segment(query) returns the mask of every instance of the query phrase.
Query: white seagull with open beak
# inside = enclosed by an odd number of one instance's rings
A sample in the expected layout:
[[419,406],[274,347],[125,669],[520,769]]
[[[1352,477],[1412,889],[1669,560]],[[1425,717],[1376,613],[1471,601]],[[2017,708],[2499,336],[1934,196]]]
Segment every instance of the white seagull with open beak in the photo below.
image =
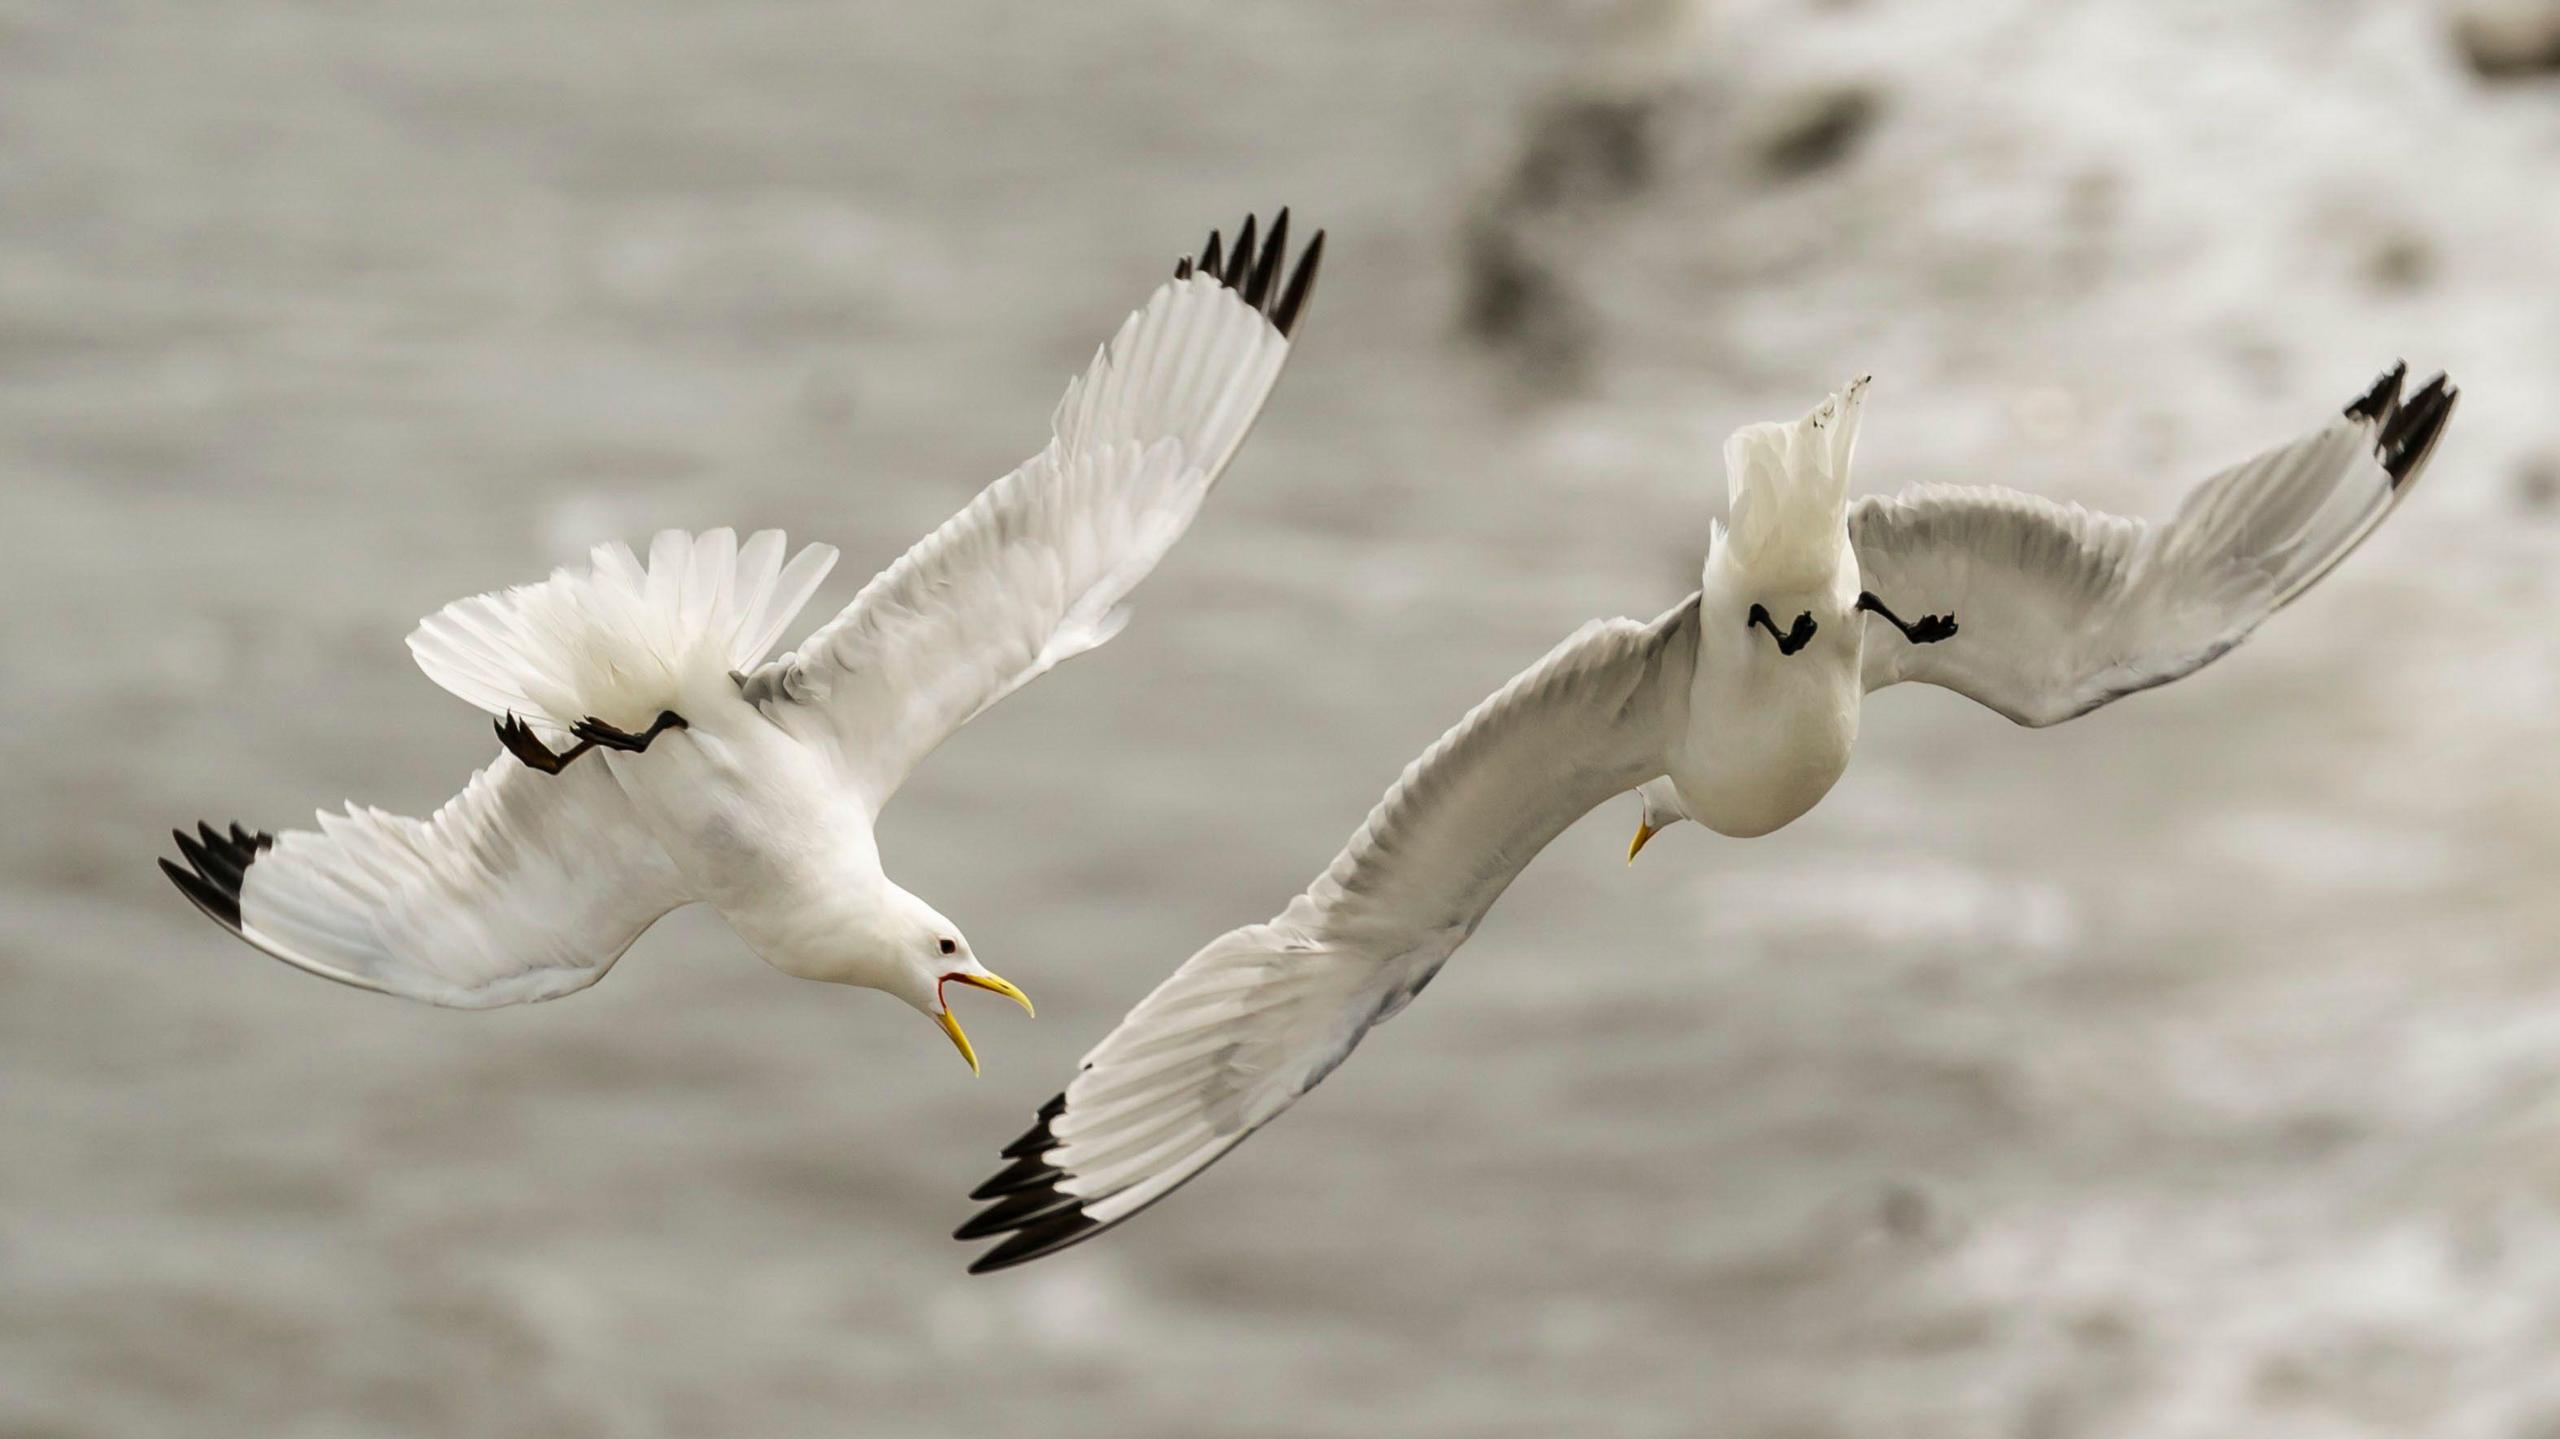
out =
[[1829,790],[1849,760],[1864,692],[1907,679],[1946,685],[2026,725],[2050,725],[2192,672],[2228,650],[2352,551],[2411,488],[2457,398],[2441,376],[2403,402],[2397,366],[2336,417],[2299,439],[2210,478],[2160,527],[1996,489],[1920,487],[1893,498],[1847,499],[1863,379],[1797,422],[1747,427],[1725,447],[1732,525],[1713,534],[1699,591],[1654,621],[1596,620],[1485,701],[1411,765],[1324,874],[1275,918],[1216,938],[1135,1007],[1004,1155],[1013,1162],[971,1196],[989,1205],[957,1232],[962,1240],[1005,1236],[970,1267],[981,1272],[1024,1262],[1091,1237],[1159,1200],[1281,1113],[1423,989],[1525,865],[1572,822],[1612,795],[1641,784],[1646,808],[1635,846],[1680,817],[1741,837],[1768,833],[1807,811]]
[[1226,252],[1216,232],[1113,336],[1057,406],[1050,443],[873,580],[842,613],[783,659],[764,658],[834,564],[833,549],[812,544],[787,561],[781,532],[657,535],[645,565],[620,543],[598,546],[587,571],[446,606],[409,637],[417,662],[441,687],[496,716],[504,752],[426,821],[356,807],[280,837],[234,827],[175,834],[186,865],[160,865],[202,912],[267,954],[341,983],[460,1008],[546,1000],[593,984],[657,918],[688,902],[710,903],[760,956],[787,974],[887,990],[937,1021],[975,1071],[978,1061],[943,992],[955,982],[1030,1001],[979,962],[955,924],[884,875],[874,821],[913,766],[971,718],[1052,666],[1110,640],[1126,618],[1121,602],[1183,534],[1274,388],[1319,268],[1322,233],[1289,265],[1285,210],[1258,247],[1250,217]]

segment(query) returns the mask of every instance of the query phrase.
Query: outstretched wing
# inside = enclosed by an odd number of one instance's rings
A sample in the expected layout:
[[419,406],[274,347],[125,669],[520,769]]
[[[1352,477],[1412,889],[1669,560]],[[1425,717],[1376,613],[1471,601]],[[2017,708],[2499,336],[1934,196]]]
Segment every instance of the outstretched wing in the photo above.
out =
[[1910,644],[1881,617],[1868,619],[1864,681],[1868,690],[1907,680],[1949,687],[2029,727],[2056,724],[2135,692],[2183,677],[2218,657],[2328,572],[2378,526],[2418,477],[2459,395],[2440,375],[2402,403],[2404,367],[2394,366],[2337,418],[2295,441],[2213,476],[2191,493],[2168,523],[2158,526],[1996,488],[1925,486],[1856,502],[1848,524],[1866,588],[1907,621],[1932,613],[1953,617],[1956,633],[1935,643]]
[[1696,596],[1649,625],[1624,619],[1590,624],[1476,708],[1408,768],[1324,875],[1274,919],[1224,934],[1187,961],[1087,1056],[1081,1073],[1004,1155],[1015,1162],[972,1195],[993,1203],[957,1232],[962,1240],[1012,1233],[972,1265],[974,1273],[1008,1267],[1090,1237],[1155,1202],[1271,1120],[1338,1065],[1367,1031],[1417,995],[1525,865],[1561,831],[1596,804],[1659,773],[1682,728],[1697,639]]
[[455,1008],[483,1008],[552,998],[593,984],[655,920],[690,898],[670,861],[641,825],[607,765],[590,762],[545,776],[504,754],[425,821],[358,807],[317,817],[321,829],[273,835],[208,826],[175,835],[187,866],[161,860],[161,868],[207,916],[266,953],[312,973],[354,986]]
[[1321,260],[1321,231],[1286,272],[1287,212],[1283,211],[1258,249],[1250,217],[1225,255],[1218,234],[1128,319],[1061,399],[1048,448],[1002,479],[866,586],[847,609],[797,650],[746,677],[745,694],[788,732],[828,753],[876,811],[923,756],[981,711],[1059,662],[1108,641],[1125,621],[1121,603],[1187,529],[1214,482],[1245,437],[1280,374]]

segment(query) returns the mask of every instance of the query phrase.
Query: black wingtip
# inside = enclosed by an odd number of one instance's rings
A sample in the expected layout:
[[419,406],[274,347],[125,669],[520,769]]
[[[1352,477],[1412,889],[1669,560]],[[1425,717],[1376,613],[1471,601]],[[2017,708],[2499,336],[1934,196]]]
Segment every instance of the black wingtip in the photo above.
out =
[[1233,247],[1221,277],[1229,288],[1241,290],[1244,279],[1248,276],[1253,266],[1257,241],[1257,218],[1249,213],[1238,230]]
[[1050,1124],[1065,1110],[1066,1097],[1062,1092],[1043,1105],[1032,1128],[1003,1152],[1013,1163],[973,1191],[971,1198],[989,1205],[954,1230],[954,1239],[967,1242],[1005,1234],[1004,1240],[971,1262],[967,1271],[974,1275],[1008,1268],[1063,1248],[1108,1226],[1084,1213],[1079,1200],[1056,1186],[1065,1175],[1045,1159],[1055,1143]]
[[1264,308],[1279,263],[1285,254],[1288,237],[1289,211],[1284,207],[1276,216],[1263,243],[1261,254],[1247,275],[1241,293],[1247,304],[1258,310]]
[[1071,1246],[1109,1227],[1085,1215],[1080,1209],[1067,1212],[1041,1224],[1018,1232],[971,1262],[967,1271],[972,1275],[989,1274],[1037,1259]]
[[2396,362],[2343,410],[2347,417],[2373,424],[2375,458],[2384,468],[2395,492],[2405,489],[2425,465],[2452,412],[2460,393],[2441,372],[2404,398],[2402,392],[2407,373],[2406,362]]
[[1326,232],[1318,230],[1298,261],[1277,303],[1270,312],[1274,325],[1285,336],[1293,336],[1307,300],[1312,292],[1325,246]]
[[1014,1164],[981,1187],[978,1197],[992,1200],[988,1207],[959,1227],[953,1237],[964,1241],[988,1238],[1008,1230],[1014,1231],[967,1266],[972,1275],[992,1273],[1034,1260],[1083,1242],[1119,1226],[1193,1182],[1234,1139],[1144,1203],[1103,1220],[1085,1211],[1084,1200],[1058,1187],[1069,1176],[1047,1164],[1047,1154],[1057,1146],[1051,1123],[1066,1110],[1066,1097],[1062,1092],[1042,1107],[1034,1127],[1005,1151]]
[[1267,233],[1262,230],[1256,217],[1249,214],[1237,231],[1232,251],[1226,248],[1219,231],[1213,230],[1197,256],[1177,261],[1175,279],[1206,276],[1235,291],[1247,304],[1270,319],[1284,337],[1292,337],[1313,288],[1325,240],[1324,232],[1318,231],[1293,263],[1287,253],[1290,212],[1285,206],[1276,213]]
[[2407,370],[2406,361],[2395,361],[2391,368],[2381,374],[2369,389],[2348,405],[2344,412],[2348,417],[2377,421],[2387,420],[2397,409],[2402,386]]
[[157,864],[184,896],[210,918],[236,933],[240,928],[240,912],[235,899],[214,887],[190,870],[182,868],[166,858],[160,858]]
[[188,866],[184,868],[164,857],[157,863],[177,888],[206,915],[237,934],[242,928],[240,897],[247,869],[276,842],[271,834],[249,831],[235,823],[226,834],[200,822],[194,837],[179,829],[171,833]]
[[2449,420],[2460,393],[2445,374],[2438,373],[2385,419],[2376,444],[2377,456],[2397,490],[2408,485],[2424,467]]
[[998,1199],[1036,1187],[1061,1176],[1061,1172],[1037,1153],[1020,1158],[972,1191],[969,1199],[980,1202]]
[[1034,1226],[1062,1211],[1077,1208],[1079,1201],[1049,1183],[997,1200],[962,1224],[953,1233],[954,1240],[969,1241]]
[[1047,1148],[1050,1140],[1048,1124],[1064,1112],[1066,1097],[1062,1091],[1045,1103],[1037,1113],[1035,1124],[1000,1152],[1001,1158],[1018,1159],[1039,1150]]

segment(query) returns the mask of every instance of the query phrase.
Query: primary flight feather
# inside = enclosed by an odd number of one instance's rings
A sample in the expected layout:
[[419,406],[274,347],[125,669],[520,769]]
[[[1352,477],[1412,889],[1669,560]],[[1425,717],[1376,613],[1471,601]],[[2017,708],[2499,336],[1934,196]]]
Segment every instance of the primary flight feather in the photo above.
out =
[[1863,379],[1795,423],[1747,427],[1725,448],[1732,522],[1714,533],[1698,591],[1654,621],[1595,621],[1481,703],[1407,769],[1325,873],[1275,917],[1214,939],[1128,1014],[971,1197],[987,1204],[955,1237],[998,1240],[972,1272],[1016,1265],[1090,1238],[1160,1200],[1290,1106],[1426,985],[1532,857],[1584,813],[1613,794],[1640,785],[1644,812],[1631,856],[1662,826],[1690,817],[1730,835],[1760,835],[1794,820],[1825,795],[1847,764],[1864,693],[1905,679],[1945,685],[2027,725],[2052,724],[2193,671],[2222,654],[2352,551],[2411,488],[2451,413],[2457,392],[2440,376],[2403,402],[2397,366],[2338,415],[2303,437],[2204,481],[2164,525],[2106,516],[2004,490],[1919,487],[1892,498],[1847,499]]
[[792,975],[885,989],[936,1020],[975,1070],[975,1053],[942,995],[954,981],[1029,1001],[978,962],[956,925],[886,877],[872,833],[878,814],[917,762],[972,717],[1057,663],[1106,642],[1123,622],[1122,602],[1180,537],[1252,425],[1280,374],[1319,269],[1321,232],[1291,262],[1285,210],[1262,239],[1249,217],[1227,250],[1216,233],[1120,327],[1058,404],[1049,443],[867,585],[846,609],[786,657],[765,659],[836,560],[832,548],[812,544],[786,560],[782,534],[660,533],[644,561],[619,543],[598,546],[586,570],[452,604],[420,624],[409,645],[430,679],[495,717],[504,752],[425,821],[358,807],[281,836],[201,824],[161,868],[206,915],[266,953],[328,979],[445,1006],[477,1008],[547,999],[591,985],[660,916],[688,902],[710,903],[760,956]]

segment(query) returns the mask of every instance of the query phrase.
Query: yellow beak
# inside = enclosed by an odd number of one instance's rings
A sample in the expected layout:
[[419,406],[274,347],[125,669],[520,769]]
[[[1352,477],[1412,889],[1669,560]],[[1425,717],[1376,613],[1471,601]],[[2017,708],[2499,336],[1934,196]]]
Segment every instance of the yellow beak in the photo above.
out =
[[997,993],[1013,1000],[1025,1010],[1027,1015],[1037,1016],[1029,997],[1011,982],[992,974],[955,973],[946,977],[948,982],[956,982]]
[[1640,852],[1654,835],[1658,834],[1661,830],[1641,820],[1627,852],[1627,864],[1632,865]]
[[971,1068],[973,1075],[980,1074],[980,1067],[971,1042],[954,1015],[947,1008],[936,1015],[939,1025],[950,1038]]
[[[1020,1004],[1028,1014],[1037,1015],[1032,1003],[1024,992],[1010,982],[991,974],[955,973],[944,977],[944,983],[955,982],[1001,994]],[[935,1017],[938,1023],[970,1066],[974,1075],[981,1071],[972,1043],[946,1003]]]

